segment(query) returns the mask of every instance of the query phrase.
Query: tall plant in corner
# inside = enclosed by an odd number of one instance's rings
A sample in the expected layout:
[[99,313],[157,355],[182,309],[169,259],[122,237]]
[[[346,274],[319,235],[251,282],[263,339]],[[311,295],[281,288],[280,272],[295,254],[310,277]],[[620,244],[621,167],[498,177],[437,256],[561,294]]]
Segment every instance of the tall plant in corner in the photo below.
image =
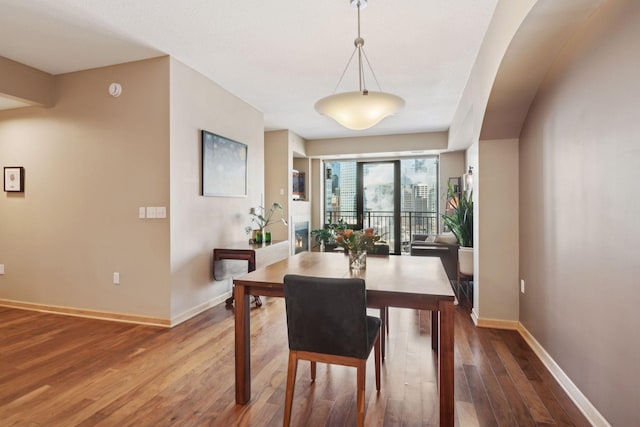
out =
[[472,191],[468,193],[464,190],[459,197],[454,191],[450,183],[448,187],[449,202],[453,212],[449,214],[444,214],[443,219],[445,226],[454,233],[461,247],[473,247],[473,206]]
[[443,215],[443,220],[446,227],[453,232],[460,246],[458,252],[459,266],[459,270],[463,275],[473,276],[473,206],[472,191],[468,193],[464,190],[459,196],[454,191],[450,183],[448,186],[448,203],[453,212]]

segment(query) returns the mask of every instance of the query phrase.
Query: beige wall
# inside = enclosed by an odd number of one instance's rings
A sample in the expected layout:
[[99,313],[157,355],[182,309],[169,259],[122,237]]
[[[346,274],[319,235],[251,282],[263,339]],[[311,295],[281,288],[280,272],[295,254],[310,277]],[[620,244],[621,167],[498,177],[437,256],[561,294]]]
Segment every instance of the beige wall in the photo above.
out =
[[[171,94],[170,107],[171,141],[170,145],[171,161],[170,169],[171,213],[171,317],[175,320],[183,320],[199,310],[224,299],[231,288],[231,279],[218,282],[213,280],[211,262],[213,248],[250,239],[243,229],[250,223],[249,208],[259,205],[264,186],[264,127],[263,114],[205,77],[172,58],[170,62],[170,84]],[[201,144],[200,133],[203,129],[232,139],[248,145],[248,197],[205,197],[201,195]]]
[[[311,201],[292,201],[292,171],[295,167],[294,162],[294,152],[298,157],[307,155],[305,140],[293,132],[286,130],[265,132],[265,198],[268,207],[274,202],[278,202],[283,206],[284,216],[289,222],[288,228],[279,222],[269,227],[274,239],[281,240],[290,240],[293,245],[292,235],[295,221],[310,221]],[[295,161],[299,170],[307,171],[307,199],[314,197],[310,173],[309,159],[299,158]]]
[[[465,151],[455,151],[453,152],[447,152],[439,154],[439,175],[440,187],[439,191],[440,201],[440,213],[441,215],[445,213],[447,197],[447,189],[448,179],[451,177],[461,177],[465,172]],[[438,221],[442,230],[443,225],[442,221]]]
[[[283,208],[283,214],[286,219],[290,221],[290,204],[292,188],[292,178],[293,160],[291,146],[289,142],[289,136],[290,132],[286,130],[274,131],[264,133],[264,141],[265,151],[264,155],[265,171],[265,206],[270,207],[272,203],[277,202],[281,204]],[[280,223],[269,226],[273,240],[288,240],[291,224],[287,227]]]
[[640,26],[640,2],[633,0],[609,0],[592,19],[587,27],[564,48],[560,61],[553,68],[529,113],[520,140],[520,272],[526,283],[526,293],[520,297],[520,320],[612,425],[619,426],[640,425],[640,406],[638,400],[640,349],[637,328],[640,323],[638,278],[640,273],[637,244],[640,239],[640,205],[634,185],[640,180],[638,161],[640,157],[640,87],[638,83]]
[[539,0],[499,0],[490,24],[469,77],[468,81],[451,123],[449,133],[448,146],[449,150],[457,150],[466,149],[479,140],[481,128],[485,115],[488,99],[503,57],[514,35],[531,9]]
[[[243,228],[249,224],[249,206],[258,206],[264,186],[263,114],[204,77],[173,59],[165,57],[54,77],[57,94],[56,106],[48,109],[33,107],[0,112],[0,158],[4,165],[24,165],[26,172],[25,194],[0,193],[0,262],[6,265],[6,275],[0,275],[0,299],[85,310],[119,313],[176,323],[225,298],[230,290],[230,281],[215,282],[212,277],[211,258],[212,248],[249,239]],[[248,169],[249,185],[248,198],[201,197],[201,151],[200,132],[203,128],[249,145]],[[138,219],[138,208],[147,206],[167,206],[167,219]],[[118,98],[110,97],[107,89],[111,82],[120,82],[124,93]],[[120,272],[120,286],[112,284],[113,272]]]
[[435,151],[439,152],[447,148],[447,132],[434,132],[430,133],[402,134],[390,135],[314,140],[309,140],[306,144],[306,154],[310,157],[314,157],[362,154],[389,155],[393,156],[395,152],[418,151]]
[[0,94],[29,103],[29,104],[49,107],[54,104],[55,94],[54,77],[51,75],[8,59],[0,56]]
[[[138,207],[143,206],[169,206],[169,62],[167,57],[56,76],[57,102],[54,108],[31,107],[0,112],[0,157],[2,166],[17,165],[25,167],[25,192],[21,194],[0,193],[0,262],[6,265],[6,275],[0,275],[0,299],[165,318],[169,317],[169,219],[138,220]],[[117,99],[108,94],[108,85],[114,81],[123,84],[123,94]],[[121,286],[112,284],[113,272],[120,272]]]
[[[481,231],[479,226],[480,210],[481,203],[479,203],[480,197],[482,193],[480,185],[478,185],[478,181],[482,179],[482,169],[479,164],[479,142],[474,142],[465,152],[465,169],[467,172],[470,166],[473,168],[473,190],[474,212],[473,230],[474,238],[474,245],[480,241],[480,237]],[[474,284],[472,317],[475,323],[478,319],[478,307],[480,306],[481,292],[481,272],[478,253],[480,249],[474,248]]]
[[479,296],[478,304],[473,307],[481,323],[491,320],[518,322],[519,296],[519,227],[518,204],[519,198],[518,175],[518,139],[513,139],[501,140],[479,141],[479,162],[482,172],[474,168],[474,206],[477,213],[478,239],[474,241],[478,271],[474,276],[475,293]]
[[311,159],[311,181],[309,186],[312,188],[312,198],[310,199],[311,223],[311,230],[319,229],[323,227],[324,223],[323,217],[324,205],[324,173],[322,161],[318,159]]

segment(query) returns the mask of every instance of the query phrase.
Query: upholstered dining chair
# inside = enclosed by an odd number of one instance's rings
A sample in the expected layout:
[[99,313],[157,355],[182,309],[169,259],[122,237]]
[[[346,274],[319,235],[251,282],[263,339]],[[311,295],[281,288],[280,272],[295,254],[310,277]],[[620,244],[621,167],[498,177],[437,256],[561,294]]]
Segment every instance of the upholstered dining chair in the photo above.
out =
[[364,280],[357,278],[324,278],[294,275],[285,275],[284,286],[289,346],[289,356],[283,426],[288,427],[290,423],[298,359],[311,361],[311,380],[316,380],[316,362],[357,367],[357,426],[364,426],[366,362],[374,347],[376,389],[380,391],[380,319],[366,314],[366,289]]

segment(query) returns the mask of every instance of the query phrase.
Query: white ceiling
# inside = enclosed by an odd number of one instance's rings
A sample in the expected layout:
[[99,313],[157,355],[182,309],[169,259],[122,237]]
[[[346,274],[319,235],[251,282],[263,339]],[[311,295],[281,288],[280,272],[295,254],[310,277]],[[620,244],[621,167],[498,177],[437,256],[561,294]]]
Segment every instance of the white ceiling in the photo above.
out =
[[[362,34],[367,54],[383,90],[397,94],[406,100],[406,108],[368,131],[350,131],[314,111],[313,104],[320,98],[332,93],[352,51],[356,30],[356,10],[350,7],[347,0],[241,0],[0,0],[0,55],[53,74],[59,74],[168,54],[202,73],[264,113],[266,130],[290,129],[306,139],[434,131],[448,129],[498,0],[371,0],[362,13]],[[346,75],[339,91],[357,89],[355,73]],[[367,87],[377,90],[372,81]]]

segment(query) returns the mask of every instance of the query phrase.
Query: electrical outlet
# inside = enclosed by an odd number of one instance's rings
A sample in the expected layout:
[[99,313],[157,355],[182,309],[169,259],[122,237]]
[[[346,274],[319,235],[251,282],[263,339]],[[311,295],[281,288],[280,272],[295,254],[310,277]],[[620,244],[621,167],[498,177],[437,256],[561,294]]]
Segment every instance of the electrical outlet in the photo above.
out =
[[4,275],[5,273],[5,269],[4,264],[0,264],[0,275]]
[[120,277],[119,272],[114,272],[113,275],[113,282],[115,285],[119,285],[120,283]]
[[524,279],[521,279],[520,282],[520,290],[523,295],[525,292],[525,283]]

